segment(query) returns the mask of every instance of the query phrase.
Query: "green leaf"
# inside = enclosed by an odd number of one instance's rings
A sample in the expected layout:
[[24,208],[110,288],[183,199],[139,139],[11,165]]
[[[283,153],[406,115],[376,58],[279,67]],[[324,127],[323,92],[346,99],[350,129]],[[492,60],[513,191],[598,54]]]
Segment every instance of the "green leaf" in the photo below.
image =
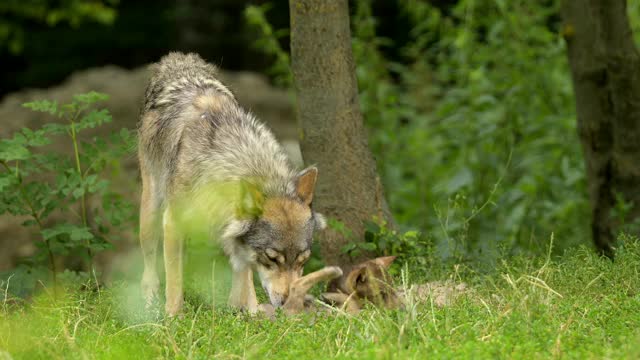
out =
[[35,220],[31,219],[29,220],[27,220],[22,223],[22,226],[29,227],[29,226],[33,226],[37,225],[37,222]]
[[403,236],[407,238],[418,238],[420,236],[420,232],[419,232],[415,230],[411,230],[406,232],[405,232]]
[[106,123],[110,123],[112,121],[112,117],[107,109],[100,110],[95,110],[88,113],[88,114],[81,118],[80,122],[76,123],[76,131],[82,130],[88,128],[94,128],[102,125]]
[[45,240],[48,240],[60,235],[68,233],[68,231],[63,227],[67,225],[60,225],[58,226],[53,228],[45,229],[41,230],[41,234]]
[[65,125],[56,123],[46,123],[42,128],[42,129],[45,133],[54,135],[57,134],[62,134],[67,132],[69,126]]
[[73,194],[74,199],[78,199],[82,197],[85,193],[85,189],[82,187],[77,187],[79,188],[75,188],[72,192],[72,196]]
[[92,194],[93,193],[106,190],[108,187],[110,183],[108,180],[106,180],[102,179],[97,182],[96,183],[89,186],[89,190]]
[[362,249],[368,251],[374,251],[377,249],[377,245],[374,243],[366,242],[362,242],[364,243],[359,243],[358,246]]
[[25,136],[27,145],[33,147],[37,147],[47,145],[51,143],[50,139],[45,135],[47,135],[46,131],[42,130],[33,131],[27,128],[23,128],[21,133]]
[[341,252],[344,253],[349,253],[356,249],[357,246],[356,243],[351,242],[349,243],[348,243],[343,246],[342,245]]
[[471,184],[473,179],[473,175],[469,168],[465,167],[461,167],[453,177],[449,179],[446,188],[447,194],[454,194],[463,187]]
[[58,105],[56,101],[41,100],[39,101],[29,102],[22,104],[23,107],[28,108],[34,111],[50,113],[52,115],[56,115],[58,111]]
[[1,192],[6,188],[7,188],[15,183],[15,177],[11,175],[7,175],[9,176],[4,176],[0,177],[0,192]]
[[7,162],[11,161],[22,160],[26,160],[30,158],[31,154],[28,148],[18,145],[5,144],[5,146],[0,145],[0,160]]
[[365,230],[373,234],[377,234],[381,232],[380,226],[376,223],[372,221],[366,221],[364,224]]
[[101,101],[105,101],[109,99],[109,96],[106,94],[93,91],[88,92],[90,93],[74,95],[73,98],[74,102],[85,104],[92,104]]
[[89,228],[85,227],[80,228],[80,227],[74,229],[73,230],[70,234],[70,238],[75,241],[88,240],[92,239],[94,237]]
[[84,227],[78,226],[71,224],[66,223],[55,226],[51,228],[44,229],[40,232],[45,240],[49,240],[58,237],[62,235],[67,235],[73,241],[89,240],[93,238],[93,235],[88,227]]

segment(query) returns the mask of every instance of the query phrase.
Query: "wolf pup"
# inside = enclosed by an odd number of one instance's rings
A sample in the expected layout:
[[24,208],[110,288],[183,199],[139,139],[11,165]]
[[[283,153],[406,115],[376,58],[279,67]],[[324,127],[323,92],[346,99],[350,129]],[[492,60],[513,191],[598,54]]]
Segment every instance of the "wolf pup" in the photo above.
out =
[[146,91],[139,132],[139,158],[142,180],[140,220],[140,238],[144,261],[142,288],[148,305],[158,295],[159,283],[156,266],[156,252],[159,240],[163,238],[166,279],[166,312],[171,316],[179,313],[183,304],[183,243],[194,218],[204,219],[206,234],[221,245],[232,266],[232,287],[228,304],[253,312],[259,310],[253,283],[253,270],[257,272],[273,306],[278,307],[285,303],[291,283],[300,277],[305,263],[309,259],[313,230],[324,227],[324,218],[310,209],[318,172],[314,166],[295,173],[283,149],[269,130],[252,115],[240,107],[231,91],[218,80],[216,68],[195,54],[170,53],[152,67],[152,75]]
[[367,301],[376,306],[392,309],[402,307],[402,302],[396,290],[393,286],[392,278],[388,271],[388,269],[395,259],[395,255],[377,258],[360,263],[354,266],[349,269],[345,269],[343,275],[332,282],[329,286],[326,293],[322,294],[322,298],[327,302],[339,306],[343,306],[350,312],[358,312]]

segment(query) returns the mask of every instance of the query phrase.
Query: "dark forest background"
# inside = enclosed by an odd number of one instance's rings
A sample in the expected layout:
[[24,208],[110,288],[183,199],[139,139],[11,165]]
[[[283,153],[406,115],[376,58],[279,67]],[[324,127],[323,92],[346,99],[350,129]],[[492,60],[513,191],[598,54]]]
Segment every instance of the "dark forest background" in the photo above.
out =
[[[247,24],[243,11],[249,5],[269,5],[267,19],[275,29],[288,28],[289,16],[288,2],[283,1],[212,0],[123,0],[115,3],[116,15],[112,22],[105,24],[85,19],[75,27],[65,22],[52,25],[30,18],[16,17],[9,7],[0,6],[2,21],[23,31],[17,46],[0,46],[0,97],[10,92],[25,88],[43,88],[59,83],[75,71],[92,67],[107,65],[116,65],[126,68],[134,68],[156,61],[169,51],[196,51],[208,60],[217,63],[224,69],[265,72],[272,64],[272,60],[254,46],[257,36],[256,30]],[[372,2],[374,16],[379,19],[378,33],[381,37],[394,38],[395,46],[385,48],[385,53],[397,60],[399,49],[411,39],[408,35],[411,26],[406,14],[401,11],[397,2],[376,0]],[[429,2],[445,11],[455,4],[456,0],[440,0]],[[289,49],[289,37],[280,37],[280,44],[285,50]]]
[[[398,255],[423,265],[434,257],[494,264],[502,257],[521,254],[557,254],[580,245],[592,246],[601,253],[613,258],[617,237],[639,232],[637,182],[638,131],[636,78],[637,44],[640,34],[640,0],[617,1],[611,7],[601,1],[565,2],[558,0],[531,1],[450,0],[349,1],[350,25],[359,103],[370,150],[374,156],[380,192],[388,201],[393,220],[356,219],[363,226],[354,233],[345,223],[347,215],[330,220],[330,227],[344,240],[336,251],[355,257],[359,254]],[[301,161],[305,151],[295,113],[295,90],[291,64],[289,3],[285,1],[169,0],[154,1],[7,0],[0,3],[0,112],[3,124],[0,134],[7,139],[24,127],[35,128],[52,120],[36,116],[21,106],[23,102],[51,99],[66,103],[74,93],[98,90],[111,96],[106,105],[114,122],[95,133],[108,136],[121,130],[134,131],[147,74],[145,67],[170,51],[193,51],[219,66],[242,103],[262,117]],[[120,187],[131,209],[137,208],[138,174],[132,145],[125,157],[112,161],[123,166],[130,182]],[[3,245],[13,250],[35,234],[31,232],[15,233],[22,220],[3,215],[0,222]],[[7,269],[38,251],[32,246],[0,259]],[[111,245],[129,249],[135,244],[137,220],[132,210],[125,241]],[[13,185],[20,178],[6,171],[4,181]],[[328,188],[335,186],[331,173],[323,174]],[[3,212],[27,216],[29,211],[22,213],[4,207]],[[52,218],[40,231],[60,222]],[[24,145],[15,139],[4,146]],[[64,244],[67,233],[56,235]],[[74,258],[64,250],[61,257]],[[19,200],[6,198],[6,205]]]

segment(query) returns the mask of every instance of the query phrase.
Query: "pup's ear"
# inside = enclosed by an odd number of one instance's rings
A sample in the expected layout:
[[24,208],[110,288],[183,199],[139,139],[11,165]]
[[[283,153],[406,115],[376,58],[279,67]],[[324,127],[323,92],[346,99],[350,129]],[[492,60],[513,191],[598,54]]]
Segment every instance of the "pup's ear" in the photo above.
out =
[[313,215],[315,222],[315,229],[318,230],[323,230],[325,229],[327,225],[326,218],[321,213],[315,212],[314,211]]
[[358,266],[350,271],[347,275],[344,281],[344,284],[348,292],[356,291],[356,285],[365,283],[368,279],[368,268],[365,266]]
[[393,262],[396,258],[396,256],[387,256],[385,257],[380,257],[373,260],[375,263],[381,266],[386,269],[390,268],[389,267]]
[[302,171],[296,176],[295,185],[296,193],[305,205],[310,205],[312,201],[316,183],[318,173],[318,169],[312,166]]
[[369,279],[369,273],[368,268],[364,267],[358,271],[355,277],[355,280],[356,284],[362,284],[366,283]]
[[236,239],[241,236],[247,233],[251,227],[253,221],[247,220],[240,220],[234,219],[229,222],[225,228],[222,237],[226,239]]

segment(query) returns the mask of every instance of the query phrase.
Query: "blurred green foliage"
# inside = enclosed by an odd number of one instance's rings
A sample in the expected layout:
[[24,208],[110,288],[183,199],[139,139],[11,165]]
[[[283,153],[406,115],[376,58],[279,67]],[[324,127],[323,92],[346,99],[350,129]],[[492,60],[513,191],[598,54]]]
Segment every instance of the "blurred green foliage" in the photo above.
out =
[[535,3],[523,1],[459,1],[448,16],[423,2],[406,0],[401,2],[413,26],[411,33],[413,39],[402,51],[405,57],[403,63],[389,63],[379,49],[390,45],[390,40],[377,38],[368,0],[358,1],[354,24],[354,50],[357,59],[362,108],[371,131],[371,146],[378,159],[391,205],[399,222],[425,231],[438,245],[444,255],[466,256],[481,253],[511,252],[538,250],[554,231],[564,247],[588,240],[589,214],[582,158],[576,133],[571,81],[566,62],[564,42],[555,30],[559,27],[558,2]]
[[284,51],[281,44],[281,40],[288,37],[289,33],[288,29],[281,29],[275,30],[268,21],[266,15],[272,8],[271,3],[260,5],[250,5],[245,8],[244,15],[249,26],[255,29],[257,33],[257,38],[253,44],[256,49],[274,58],[274,62],[267,72],[274,80],[277,85],[289,87],[293,84],[292,74],[290,70],[290,58],[288,53]]
[[[401,231],[395,234],[381,227],[367,235],[367,243],[357,246],[382,253],[419,252],[427,257],[432,250],[445,257],[460,260],[479,258],[491,262],[503,255],[547,251],[550,236],[555,233],[557,252],[579,244],[590,244],[590,214],[583,159],[577,134],[573,94],[564,41],[560,34],[559,0],[541,1],[461,0],[445,11],[420,0],[400,0],[401,17],[410,23],[409,41],[398,43],[377,34],[378,20],[373,12],[373,0],[356,0],[352,14],[353,46],[363,115],[370,132],[370,146],[375,155],[389,201]],[[284,78],[281,49],[265,45],[272,43],[263,39],[259,44],[265,52],[278,58],[277,75]],[[629,1],[629,13],[637,35],[640,24],[640,0]],[[382,249],[379,240],[384,243],[397,242],[396,250]],[[273,36],[274,30],[263,31],[263,36]],[[419,244],[402,250],[397,249],[408,244]]]
[[61,1],[55,0],[3,0],[0,4],[0,49],[6,48],[13,54],[18,54],[23,50],[26,31],[29,23],[45,24],[53,27],[59,23],[67,23],[76,29],[82,22],[91,21],[103,24],[112,24],[116,16],[115,8],[120,0],[65,0]]

